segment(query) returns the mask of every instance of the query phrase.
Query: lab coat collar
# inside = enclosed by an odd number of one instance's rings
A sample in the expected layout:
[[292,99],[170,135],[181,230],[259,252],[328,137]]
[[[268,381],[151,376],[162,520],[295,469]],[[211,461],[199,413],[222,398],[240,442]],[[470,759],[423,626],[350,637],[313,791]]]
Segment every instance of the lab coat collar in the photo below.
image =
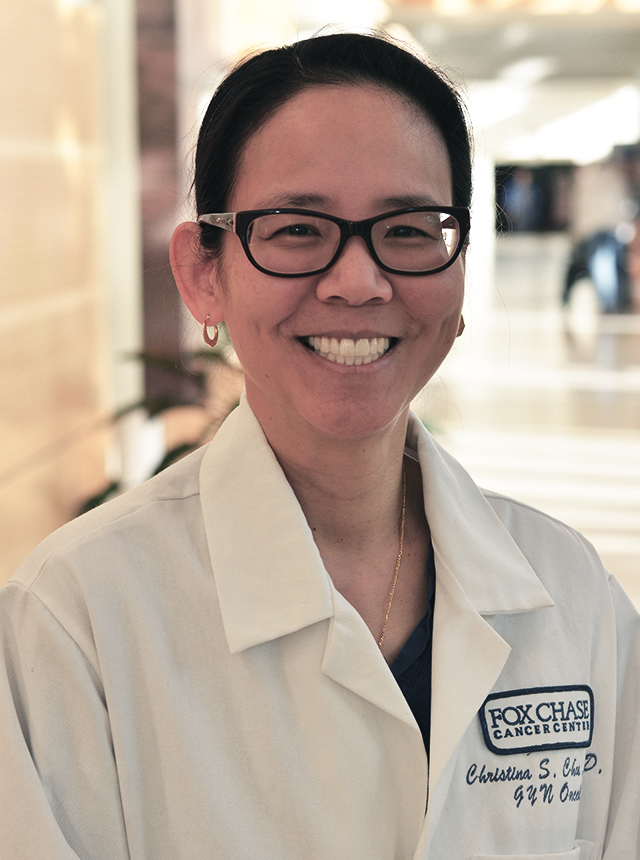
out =
[[203,457],[200,472],[201,502],[212,565],[227,641],[232,654],[264,642],[270,641],[332,617],[334,612],[330,581],[301,508],[257,420],[243,395],[239,406],[226,419]]
[[[201,500],[209,549],[227,640],[232,653],[281,637],[336,615],[332,587],[304,515],[244,395],[238,408],[227,418],[203,457],[200,475]],[[490,505],[462,467],[441,449],[414,415],[410,417],[406,446],[417,453],[422,468],[427,519],[430,524],[438,574],[451,581],[449,588],[478,613],[521,612],[552,605],[549,595]]]
[[484,615],[525,612],[555,605],[520,549],[481,491],[460,464],[443,449],[426,430],[418,418],[412,414],[408,425],[407,448],[416,452],[422,471],[425,511],[431,532],[437,573],[446,568],[454,578],[477,613]]

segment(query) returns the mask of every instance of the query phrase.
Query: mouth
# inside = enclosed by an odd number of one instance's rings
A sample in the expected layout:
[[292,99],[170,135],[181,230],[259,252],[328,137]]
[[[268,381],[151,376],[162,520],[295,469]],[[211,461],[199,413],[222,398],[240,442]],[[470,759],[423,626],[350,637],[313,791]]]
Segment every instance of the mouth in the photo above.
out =
[[374,338],[361,338],[356,340],[348,338],[337,338],[320,336],[301,337],[302,343],[318,355],[332,362],[352,366],[357,366],[371,363],[377,360],[387,353],[397,342],[397,338],[378,337]]

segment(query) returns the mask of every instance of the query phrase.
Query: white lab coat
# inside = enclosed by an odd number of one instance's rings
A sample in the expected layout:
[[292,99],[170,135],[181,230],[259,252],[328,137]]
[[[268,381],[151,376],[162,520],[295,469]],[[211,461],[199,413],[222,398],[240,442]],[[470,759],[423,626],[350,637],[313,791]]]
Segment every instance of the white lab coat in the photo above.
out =
[[420,459],[437,574],[433,646],[433,695],[430,763],[414,718],[365,624],[329,580],[302,511],[245,400],[208,445],[145,485],[65,527],[46,540],[0,593],[0,629],[7,668],[0,676],[0,859],[5,860],[390,860],[458,860],[475,857],[629,860],[640,856],[639,618],[585,541],[568,528],[525,506],[481,491],[412,416],[406,443]]

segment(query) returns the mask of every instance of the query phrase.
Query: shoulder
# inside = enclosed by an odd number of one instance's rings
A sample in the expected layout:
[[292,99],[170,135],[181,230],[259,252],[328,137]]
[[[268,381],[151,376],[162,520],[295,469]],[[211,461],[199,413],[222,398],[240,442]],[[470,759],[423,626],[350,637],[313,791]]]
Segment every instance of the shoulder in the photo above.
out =
[[138,487],[66,524],[47,537],[25,561],[1,591],[17,586],[33,593],[44,600],[53,592],[69,588],[85,592],[98,588],[115,588],[118,580],[129,575],[134,568],[138,573],[157,568],[162,560],[175,554],[175,547],[186,542],[195,547],[200,540],[201,522],[199,492],[199,471],[204,449],[198,450]]
[[515,540],[520,544],[536,546],[543,542],[543,547],[550,551],[575,552],[579,555],[585,554],[598,558],[595,550],[589,541],[579,532],[563,522],[528,504],[496,492],[481,489],[483,496]]
[[614,611],[614,604],[619,601],[620,586],[606,569],[593,545],[580,532],[557,519],[529,505],[495,492],[482,490],[485,498],[531,565],[557,604],[571,607],[572,613],[579,613],[591,607],[596,613],[608,607]]

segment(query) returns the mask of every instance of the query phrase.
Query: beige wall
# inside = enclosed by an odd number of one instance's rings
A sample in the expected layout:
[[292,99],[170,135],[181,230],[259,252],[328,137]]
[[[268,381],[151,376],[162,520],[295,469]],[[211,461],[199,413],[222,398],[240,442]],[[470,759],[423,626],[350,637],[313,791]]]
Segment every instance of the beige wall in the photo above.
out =
[[3,0],[0,14],[0,388],[0,583],[44,535],[73,515],[78,502],[103,484],[105,428],[100,423],[114,402],[110,323],[114,308],[109,296],[107,255],[109,191],[106,180],[110,166],[107,125],[105,32],[108,24],[104,5],[93,0]]

